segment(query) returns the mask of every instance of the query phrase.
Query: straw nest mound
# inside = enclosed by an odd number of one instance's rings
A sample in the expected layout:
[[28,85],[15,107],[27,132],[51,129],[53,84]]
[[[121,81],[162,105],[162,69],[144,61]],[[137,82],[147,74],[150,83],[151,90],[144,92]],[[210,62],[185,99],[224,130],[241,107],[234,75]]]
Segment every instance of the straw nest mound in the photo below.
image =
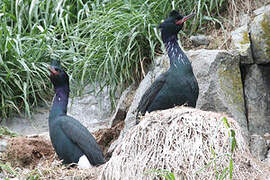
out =
[[[108,163],[105,164],[100,179],[113,179],[117,180],[122,179],[154,179],[154,177],[160,177],[168,172],[172,172],[175,179],[216,179],[216,177],[225,176],[229,179],[230,154],[232,154],[233,166],[233,170],[232,179],[257,179],[263,178],[262,175],[269,171],[269,167],[253,158],[249,151],[248,145],[241,134],[241,130],[236,121],[221,114],[183,107],[177,107],[175,108],[151,113],[146,115],[138,125],[130,129],[121,142],[117,147]],[[232,132],[230,128],[234,130],[237,143],[237,148],[235,152],[231,153],[232,138]],[[224,121],[225,116],[231,128],[226,127]]]

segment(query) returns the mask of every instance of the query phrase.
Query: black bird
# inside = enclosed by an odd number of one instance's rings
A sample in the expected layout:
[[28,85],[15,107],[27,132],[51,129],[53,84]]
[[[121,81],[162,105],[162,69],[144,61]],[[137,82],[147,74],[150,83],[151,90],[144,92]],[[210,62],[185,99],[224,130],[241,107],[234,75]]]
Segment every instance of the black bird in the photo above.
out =
[[67,107],[69,95],[69,78],[65,71],[61,67],[60,62],[53,60],[49,68],[50,74],[50,79],[54,87],[55,93],[52,107],[49,116],[49,130],[51,141],[59,159],[63,160],[63,164],[78,163],[78,167],[87,168],[92,166],[90,165],[99,165],[105,162],[103,154],[97,143],[95,139],[87,129],[80,122],[73,118],[67,115]]
[[167,72],[160,75],[146,91],[138,105],[137,112],[137,118],[139,114],[143,115],[147,112],[151,112],[157,110],[169,109],[175,106],[179,106],[185,104],[188,106],[195,107],[199,92],[199,89],[197,81],[194,75],[191,63],[188,58],[182,50],[179,45],[177,41],[178,40],[177,35],[178,33],[183,27],[184,22],[194,16],[194,13],[187,16],[183,16],[174,10],[170,14],[168,18],[162,23],[158,26],[161,30],[161,35],[163,43],[164,43],[170,59],[170,67]]

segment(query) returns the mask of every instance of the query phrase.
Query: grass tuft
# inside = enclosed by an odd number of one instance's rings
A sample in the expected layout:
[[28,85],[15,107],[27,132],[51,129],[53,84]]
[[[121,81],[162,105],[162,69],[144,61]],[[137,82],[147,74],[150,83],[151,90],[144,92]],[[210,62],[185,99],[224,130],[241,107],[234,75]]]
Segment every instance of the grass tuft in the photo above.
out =
[[45,0],[36,0],[14,1],[2,0],[0,4],[0,75],[0,117],[7,118],[14,112],[30,116],[32,110],[41,100],[46,101],[48,95],[52,93],[48,80],[46,67],[52,58],[60,59],[70,75],[72,80],[71,87],[73,95],[79,95],[84,87],[89,84],[100,83],[102,87],[109,87],[112,103],[116,89],[123,89],[132,82],[139,82],[142,78],[142,73],[140,62],[151,62],[160,50],[161,43],[157,26],[165,18],[172,9],[180,10],[182,14],[188,14],[195,11],[197,15],[193,20],[186,23],[186,32],[191,33],[204,30],[204,26],[210,21],[219,21],[220,11],[226,7],[227,0],[197,0],[185,1],[181,0],[173,1],[134,0],[124,1],[117,0],[111,1],[73,1],[63,0],[59,1]]

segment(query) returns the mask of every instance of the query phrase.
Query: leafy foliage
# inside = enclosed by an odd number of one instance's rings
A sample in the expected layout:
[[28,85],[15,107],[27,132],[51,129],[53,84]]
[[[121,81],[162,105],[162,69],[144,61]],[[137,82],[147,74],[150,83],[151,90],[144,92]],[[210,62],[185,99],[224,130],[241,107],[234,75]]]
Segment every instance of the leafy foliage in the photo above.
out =
[[6,127],[4,127],[0,126],[0,137],[3,136],[8,136],[13,137],[20,136],[16,133],[11,131]]
[[102,0],[85,1],[81,0],[61,0],[57,1],[49,0],[27,0],[23,1],[17,0],[1,0],[0,5],[0,82],[0,116],[5,118],[15,111],[19,113],[24,112],[27,116],[31,116],[31,110],[41,99],[45,101],[51,92],[47,76],[47,63],[53,58],[60,59],[71,75],[73,93],[79,94],[85,85],[101,81],[103,86],[109,86],[113,100],[115,89],[124,87],[129,83],[141,80],[141,68],[140,63],[146,59],[149,63],[155,56],[161,45],[157,26],[168,14],[173,9],[179,9],[184,14],[188,14],[192,11],[197,13],[196,19],[187,23],[186,29],[191,29],[193,33],[209,21],[217,21],[220,9],[224,9],[227,0],[192,0],[162,1],[152,0],[114,0],[110,1]]

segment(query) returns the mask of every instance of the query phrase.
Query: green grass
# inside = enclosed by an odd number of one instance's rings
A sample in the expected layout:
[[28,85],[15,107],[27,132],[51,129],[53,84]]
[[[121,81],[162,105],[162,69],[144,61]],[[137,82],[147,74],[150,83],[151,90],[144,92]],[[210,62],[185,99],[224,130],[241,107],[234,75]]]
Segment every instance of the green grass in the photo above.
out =
[[6,127],[4,127],[0,126],[0,138],[2,136],[4,136],[15,137],[20,135],[16,133],[11,131]]
[[48,0],[1,0],[0,5],[0,99],[0,117],[7,118],[14,112],[20,113],[30,116],[33,108],[41,101],[45,101],[52,93],[52,88],[48,80],[47,65],[52,58],[60,59],[71,76],[71,88],[74,95],[79,95],[85,85],[97,82],[102,82],[102,86],[110,88],[112,103],[117,88],[122,89],[132,82],[137,82],[141,80],[141,72],[140,61],[151,62],[160,48],[161,43],[157,26],[168,14],[173,9],[180,9],[183,14],[197,13],[196,18],[192,21],[187,22],[185,32],[191,33],[204,30],[204,26],[210,21],[218,20],[220,9],[224,9],[227,0],[180,0],[176,1],[154,0],[128,0],[122,1],[118,0],[106,1],[62,0],[58,1]]

